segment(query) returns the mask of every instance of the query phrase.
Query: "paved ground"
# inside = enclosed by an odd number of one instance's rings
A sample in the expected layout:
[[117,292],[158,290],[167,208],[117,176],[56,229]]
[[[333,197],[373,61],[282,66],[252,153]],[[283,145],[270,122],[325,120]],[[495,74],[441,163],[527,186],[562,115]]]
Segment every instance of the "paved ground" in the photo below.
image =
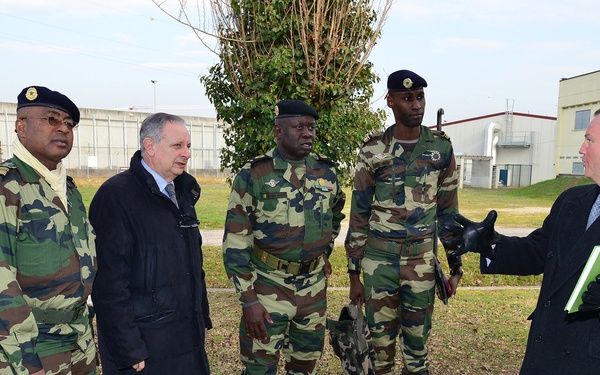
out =
[[[221,230],[202,230],[203,244],[210,246],[218,246],[222,245],[223,231]],[[512,236],[526,236],[536,228],[505,228],[497,227],[497,231],[502,234]],[[336,245],[343,245],[344,240],[346,236],[347,227],[342,227],[342,231],[336,240]]]

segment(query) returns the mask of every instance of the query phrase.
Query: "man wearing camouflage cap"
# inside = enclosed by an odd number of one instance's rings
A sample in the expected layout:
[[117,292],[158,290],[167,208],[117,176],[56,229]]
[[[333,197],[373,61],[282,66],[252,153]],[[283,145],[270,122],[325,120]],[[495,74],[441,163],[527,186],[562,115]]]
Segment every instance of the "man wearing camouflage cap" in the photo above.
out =
[[18,96],[17,117],[15,125],[16,139],[13,144],[13,157],[0,165],[0,222],[3,229],[0,233],[0,367],[1,374],[65,374],[82,375],[96,373],[96,353],[86,300],[91,292],[96,270],[95,238],[88,220],[82,198],[71,178],[67,176],[62,160],[70,153],[73,143],[73,130],[79,121],[80,113],[75,104],[65,95],[42,86],[32,86],[24,89]]
[[[435,295],[434,256],[433,239],[437,233],[443,241],[449,234],[443,229],[443,223],[452,223],[458,206],[457,197],[458,183],[452,146],[448,138],[442,132],[433,132],[422,124],[425,106],[424,88],[428,85],[423,78],[407,69],[391,73],[388,79],[387,104],[393,111],[395,123],[383,132],[368,137],[359,152],[353,190],[349,229],[345,244],[348,260],[348,271],[350,279],[350,297],[354,302],[365,301],[367,318],[376,354],[375,374],[393,374],[396,338],[400,338],[404,366],[402,374],[429,374],[428,353],[426,343],[429,335]],[[462,274],[460,258],[448,257],[451,273],[450,283],[454,294]],[[359,280],[362,269],[364,285]]]
[[235,177],[229,201],[223,245],[223,254],[226,271],[236,290],[242,309],[242,319],[240,325],[240,352],[246,375],[276,374],[281,349],[286,360],[286,374],[313,374],[323,349],[326,320],[326,279],[332,271],[328,259],[339,231],[345,198],[338,181],[334,162],[323,155],[312,153],[315,137],[315,122],[319,117],[316,111],[305,103],[295,100],[282,100],[276,104],[274,132],[277,146],[265,154],[249,161]]

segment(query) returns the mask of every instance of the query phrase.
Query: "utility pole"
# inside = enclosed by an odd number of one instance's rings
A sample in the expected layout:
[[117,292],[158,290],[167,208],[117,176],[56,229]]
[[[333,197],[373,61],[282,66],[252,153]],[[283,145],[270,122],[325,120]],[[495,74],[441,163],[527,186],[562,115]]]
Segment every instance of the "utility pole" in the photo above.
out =
[[156,105],[156,84],[157,80],[151,80],[151,81],[153,84],[154,97],[153,108],[153,112],[156,113],[157,106]]

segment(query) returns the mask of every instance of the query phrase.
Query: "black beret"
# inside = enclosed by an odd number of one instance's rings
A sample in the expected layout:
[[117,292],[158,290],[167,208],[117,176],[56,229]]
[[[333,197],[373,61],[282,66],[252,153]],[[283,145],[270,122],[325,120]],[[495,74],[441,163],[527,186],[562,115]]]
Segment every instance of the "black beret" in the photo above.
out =
[[30,86],[23,89],[18,96],[18,102],[17,109],[30,106],[39,106],[55,108],[63,111],[69,114],[75,123],[78,124],[80,119],[80,112],[76,105],[66,96],[56,91],[53,91],[45,87],[39,86]]
[[427,87],[427,82],[422,77],[411,71],[407,70],[399,70],[394,72],[388,77],[387,86],[389,92],[406,91],[421,88]]
[[275,109],[275,118],[277,119],[290,117],[309,116],[313,117],[315,120],[319,120],[319,116],[315,109],[303,102],[298,100],[281,100],[276,104]]

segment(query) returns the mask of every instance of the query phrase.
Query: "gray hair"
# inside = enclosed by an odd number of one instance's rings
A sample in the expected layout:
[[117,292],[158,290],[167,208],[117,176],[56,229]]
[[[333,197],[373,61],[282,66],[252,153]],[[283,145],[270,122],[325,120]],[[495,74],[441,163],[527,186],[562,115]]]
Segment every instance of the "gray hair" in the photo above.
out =
[[140,145],[141,156],[144,157],[146,153],[143,143],[144,138],[150,138],[155,142],[159,142],[162,138],[164,126],[167,123],[176,122],[180,123],[185,124],[185,121],[180,117],[175,115],[164,113],[159,112],[151,115],[146,118],[142,123],[140,129],[140,135],[139,139]]

